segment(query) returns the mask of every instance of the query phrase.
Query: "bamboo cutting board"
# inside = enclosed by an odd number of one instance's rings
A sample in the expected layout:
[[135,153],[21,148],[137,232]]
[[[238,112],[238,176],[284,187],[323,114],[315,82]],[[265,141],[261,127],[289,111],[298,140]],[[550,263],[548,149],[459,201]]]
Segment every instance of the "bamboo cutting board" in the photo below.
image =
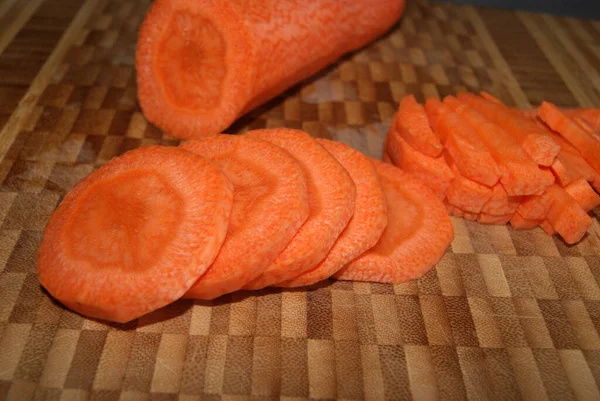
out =
[[[150,2],[144,0],[6,0],[0,4],[0,130],[0,277],[0,400],[233,400],[302,399],[585,400],[600,399],[600,252],[597,221],[588,237],[574,247],[547,236],[539,229],[517,233],[507,226],[488,227],[454,218],[456,238],[437,268],[416,282],[396,286],[346,282],[327,282],[304,290],[241,292],[210,302],[181,301],[127,325],[107,325],[82,318],[59,305],[40,289],[35,272],[35,255],[47,218],[68,190],[91,170],[131,148],[153,144],[173,145],[177,142],[146,122],[137,105],[134,64],[136,31]],[[250,128],[287,126],[346,143],[378,158],[391,118],[402,96],[412,92],[420,100],[467,90],[488,90],[509,104],[526,107],[546,99],[563,106],[600,106],[600,22],[418,1],[411,2],[401,22],[389,34],[237,122],[230,132],[242,132]]]

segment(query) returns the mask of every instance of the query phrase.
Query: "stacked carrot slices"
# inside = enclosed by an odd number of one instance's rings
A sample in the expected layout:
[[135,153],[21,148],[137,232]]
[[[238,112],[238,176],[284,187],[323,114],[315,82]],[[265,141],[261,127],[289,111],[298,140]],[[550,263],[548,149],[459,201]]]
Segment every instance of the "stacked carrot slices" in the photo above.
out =
[[[435,193],[414,176],[391,165],[376,161],[341,143],[313,138],[300,130],[282,129],[251,131],[243,136],[221,135],[189,141],[178,147],[146,147],[130,151],[106,164],[76,185],[54,213],[45,231],[38,258],[38,272],[41,284],[56,298],[71,309],[90,317],[120,322],[129,321],[181,298],[210,299],[241,289],[260,289],[268,286],[295,287],[310,285],[333,276],[338,279],[398,283],[421,277],[438,262],[453,239],[453,227],[443,203]],[[434,141],[432,153],[441,151],[441,146]]]
[[558,234],[569,244],[579,242],[593,222],[587,212],[600,205],[600,196],[596,193],[600,188],[600,109],[572,109],[562,110],[545,101],[537,110],[523,111],[509,108],[488,93],[482,92],[480,96],[470,93],[461,93],[456,96],[448,96],[441,101],[432,97],[421,106],[411,94],[402,100],[386,140],[383,159],[420,178],[445,204],[449,214],[484,224],[510,224],[515,229],[531,229],[539,226],[550,235]]

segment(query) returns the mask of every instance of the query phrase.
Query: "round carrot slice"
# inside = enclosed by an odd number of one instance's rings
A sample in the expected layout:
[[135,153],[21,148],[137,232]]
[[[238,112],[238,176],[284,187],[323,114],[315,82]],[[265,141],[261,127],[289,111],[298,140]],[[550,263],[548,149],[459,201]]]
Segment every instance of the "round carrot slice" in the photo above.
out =
[[107,163],[80,182],[69,192],[53,214],[44,233],[38,256],[38,273],[41,284],[57,299],[70,308],[86,316],[118,322],[126,322],[164,306],[180,298],[205,271],[215,258],[225,238],[233,200],[233,188],[223,173],[206,159],[181,149],[170,147],[151,146],[133,150]]
[[330,277],[349,262],[376,244],[387,224],[387,211],[383,191],[377,174],[370,160],[361,153],[339,142],[330,141],[325,139],[317,139],[315,140],[337,159],[349,173],[356,186],[356,197],[354,214],[347,226],[334,244],[326,258],[315,267],[289,281],[277,285],[281,287],[296,287],[310,285]]
[[[244,289],[258,289],[290,280],[315,266],[323,260],[348,223],[354,212],[356,187],[349,174],[338,161],[309,135],[299,130],[281,128],[277,129],[251,131],[245,135],[268,141],[286,150],[297,159],[305,174],[308,191],[308,198],[310,213],[307,220],[285,249],[281,253],[258,278],[246,285]],[[286,175],[287,171],[276,167]]]
[[389,164],[374,161],[385,195],[388,213],[388,224],[377,244],[336,273],[334,277],[343,280],[370,281],[386,283],[400,283],[419,278],[432,268],[441,258],[454,237],[453,227],[444,205],[428,187],[405,172]]
[[189,298],[202,299],[212,299],[224,294],[235,291],[259,276],[283,250],[298,231],[309,215],[309,206],[307,190],[304,174],[300,166],[288,152],[268,142],[244,136],[220,135],[197,140],[189,141],[181,145],[184,149],[205,156],[219,166],[234,186],[234,197],[231,217],[226,239],[212,266],[192,287],[183,297]]

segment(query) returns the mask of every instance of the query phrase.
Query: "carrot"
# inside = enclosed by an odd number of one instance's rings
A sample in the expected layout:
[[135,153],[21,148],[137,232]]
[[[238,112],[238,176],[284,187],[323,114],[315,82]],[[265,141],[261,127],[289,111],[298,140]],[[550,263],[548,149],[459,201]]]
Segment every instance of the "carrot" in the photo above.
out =
[[507,214],[498,216],[485,213],[481,212],[477,217],[477,221],[481,224],[500,225],[505,225],[510,221],[514,214]]
[[504,105],[504,103],[500,100],[489,93],[483,90],[479,92],[479,95],[483,98],[489,101],[497,104]]
[[590,135],[575,121],[552,104],[544,101],[538,110],[539,117],[553,130],[557,132],[575,147],[583,157],[597,173],[600,173],[600,142],[596,140]]
[[451,161],[450,166],[455,176],[455,178],[449,187],[446,194],[448,203],[460,208],[465,212],[477,214],[481,212],[482,208],[489,200],[493,193],[492,189],[484,185],[482,185],[463,176],[455,165]]
[[564,153],[561,148],[561,151],[553,163],[550,167],[557,180],[560,185],[564,187],[581,177],[581,175],[578,170],[570,166],[568,162],[564,160]]
[[556,232],[552,226],[547,220],[543,220],[543,221],[539,223],[539,225],[547,235],[552,236],[555,234],[556,234]]
[[509,196],[504,188],[501,184],[496,184],[492,189],[492,194],[489,200],[482,206],[481,213],[484,214],[496,216],[513,215],[522,200],[522,197]]
[[[210,159],[220,168],[234,185],[234,198],[229,228],[224,244],[212,265],[204,275],[200,277],[184,296],[185,298],[210,299],[238,290],[261,274],[289,243],[309,216],[309,210],[307,186],[302,169],[296,160],[287,152],[273,144],[246,136],[219,135],[185,142],[182,148]],[[278,172],[285,171],[285,176]]]
[[349,51],[359,48],[382,34],[397,21],[405,7],[405,0],[339,2],[335,0],[321,0],[306,2],[290,0],[159,0],[154,2],[140,29],[136,57],[138,95],[143,112],[152,123],[179,138],[190,138],[216,134],[223,131],[238,117],[319,71]]
[[[250,137],[264,140],[281,147],[297,159],[304,173],[307,184],[310,209],[309,217],[287,246],[266,269],[260,276],[244,286],[245,289],[258,289],[291,280],[315,266],[324,259],[334,243],[347,225],[355,210],[356,187],[349,174],[335,158],[309,135],[299,130],[282,128],[276,129],[251,131],[246,134]],[[281,173],[288,174],[277,165],[273,165],[272,168]]]
[[387,151],[387,150],[384,149],[383,155],[382,157],[382,161],[386,163],[393,164],[393,162]]
[[416,150],[430,157],[438,157],[442,151],[443,147],[438,138],[433,132],[429,124],[427,115],[423,106],[418,103],[413,95],[408,95],[403,98],[400,104],[396,118],[395,129],[406,142]]
[[538,195],[533,195],[525,197],[521,204],[517,208],[517,212],[524,218],[530,220],[542,220],[545,218],[552,203],[553,199],[550,192],[546,189],[542,194]]
[[411,147],[403,138],[394,131],[390,131],[387,138],[386,151],[390,158],[393,164],[423,181],[431,189],[432,189],[438,198],[443,200],[446,196],[446,192],[451,182],[454,178],[454,175],[446,163],[443,157],[434,158],[427,156]]
[[538,226],[543,220],[535,220],[527,219],[522,216],[516,211],[509,221],[514,230],[527,230],[532,229]]
[[513,112],[506,106],[489,101],[470,93],[459,93],[458,98],[465,103],[499,126],[516,139],[531,158],[540,165],[545,166],[550,166],[559,152],[560,148],[535,122],[528,118]]
[[389,283],[400,283],[421,277],[439,261],[454,238],[453,226],[442,203],[429,188],[409,174],[391,165],[373,161],[380,177],[386,200],[388,215],[388,224],[377,244],[335,274],[336,278],[344,280],[371,281]]
[[324,260],[315,267],[291,280],[276,285],[282,287],[296,287],[310,285],[330,277],[348,263],[375,245],[381,236],[388,222],[387,212],[384,194],[376,170],[368,158],[361,153],[339,142],[330,141],[325,139],[317,139],[317,142],[335,157],[349,173],[356,186],[356,198],[354,214],[347,226],[335,243]]
[[470,125],[477,133],[502,171],[500,181],[508,195],[515,196],[535,194],[552,183],[528,156],[517,141],[503,129],[485,117],[477,111],[454,97],[449,96],[444,99],[445,103]]
[[444,200],[444,205],[447,211],[447,212],[450,216],[459,217],[461,218],[464,217],[465,213],[463,210],[447,202],[447,200]]
[[592,220],[581,207],[563,188],[557,185],[553,185],[546,189],[552,199],[552,204],[547,214],[546,218],[556,232],[569,244],[573,244],[579,241],[585,234],[587,230],[592,224]]
[[568,115],[575,119],[581,120],[594,132],[600,131],[600,108],[575,108],[571,109],[564,110]]
[[230,183],[217,167],[203,158],[178,148],[151,146],[136,149],[110,161],[78,183],[66,196],[53,214],[45,230],[38,254],[37,267],[40,283],[57,299],[68,307],[86,316],[118,322],[126,322],[162,307],[180,298],[206,270],[215,258],[225,238],[232,206],[233,191]]
[[596,207],[600,205],[600,197],[592,188],[585,179],[579,179],[571,183],[564,188],[567,193],[574,199],[585,212],[588,212]]
[[492,186],[500,179],[502,172],[477,134],[469,125],[446,105],[434,98],[429,98],[426,103],[425,108],[435,133],[439,136],[447,151],[452,157],[462,175],[469,179],[481,184]]

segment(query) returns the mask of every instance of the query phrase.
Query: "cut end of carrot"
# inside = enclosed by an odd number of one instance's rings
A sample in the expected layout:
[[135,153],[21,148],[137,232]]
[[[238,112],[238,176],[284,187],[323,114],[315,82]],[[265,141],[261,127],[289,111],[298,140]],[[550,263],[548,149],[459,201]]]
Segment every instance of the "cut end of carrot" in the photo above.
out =
[[417,102],[413,95],[409,95],[404,97],[400,104],[396,119],[396,123],[395,127],[397,131],[412,147],[430,157],[438,157],[443,149],[441,142],[432,130],[426,113],[424,107]]
[[528,230],[532,229],[536,227],[540,224],[542,220],[533,220],[527,219],[523,217],[517,212],[511,217],[510,222],[511,226],[516,230]]

